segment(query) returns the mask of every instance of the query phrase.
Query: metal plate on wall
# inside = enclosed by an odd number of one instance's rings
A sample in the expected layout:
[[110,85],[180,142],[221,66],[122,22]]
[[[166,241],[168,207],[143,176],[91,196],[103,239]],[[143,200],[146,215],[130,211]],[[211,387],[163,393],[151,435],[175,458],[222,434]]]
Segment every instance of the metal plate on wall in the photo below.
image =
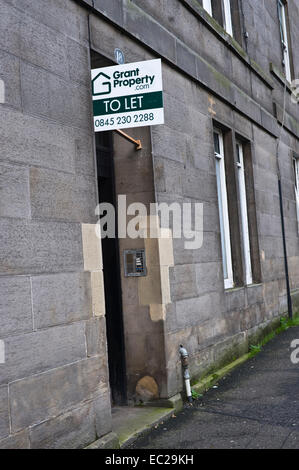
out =
[[136,250],[124,250],[124,268],[126,277],[133,277],[146,276],[147,272],[146,266],[145,251],[144,249],[140,249]]

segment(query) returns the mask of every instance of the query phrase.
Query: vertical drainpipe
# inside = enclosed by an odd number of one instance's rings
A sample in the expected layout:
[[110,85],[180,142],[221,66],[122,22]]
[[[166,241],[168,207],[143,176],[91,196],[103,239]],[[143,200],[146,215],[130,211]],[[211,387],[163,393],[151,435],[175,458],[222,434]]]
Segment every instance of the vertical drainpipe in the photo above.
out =
[[283,245],[284,255],[285,277],[286,279],[287,299],[288,305],[288,314],[290,319],[294,318],[293,317],[292,302],[291,295],[289,278],[288,261],[287,252],[286,239],[285,228],[284,217],[283,204],[282,189],[280,173],[279,172],[278,181],[279,194],[280,204],[281,224],[282,230]]
[[189,403],[192,403],[192,395],[190,381],[190,375],[188,365],[189,367],[188,361],[188,357],[189,355],[187,351],[183,346],[184,345],[180,345],[180,349],[179,350],[181,357],[182,366],[183,370],[183,374],[185,383],[186,391],[187,398]]
[[287,85],[286,79],[285,78],[284,91],[283,116],[279,134],[277,142],[276,151],[277,173],[278,179],[278,183],[280,206],[281,224],[282,232],[284,259],[285,274],[287,295],[288,311],[288,315],[291,320],[293,317],[292,303],[290,287],[289,276],[288,261],[286,240],[285,225],[284,219],[283,200],[281,178],[281,174],[279,160],[279,146],[280,144],[282,131],[284,127],[286,107],[286,103]]

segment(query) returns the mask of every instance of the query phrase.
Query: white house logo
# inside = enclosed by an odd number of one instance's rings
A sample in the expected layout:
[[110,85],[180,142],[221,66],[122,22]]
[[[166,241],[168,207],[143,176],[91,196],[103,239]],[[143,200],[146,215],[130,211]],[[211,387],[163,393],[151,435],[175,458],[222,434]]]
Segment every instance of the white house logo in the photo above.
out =
[[111,93],[111,81],[106,81],[111,79],[108,75],[102,72],[100,72],[92,81],[92,92],[93,96],[97,96],[109,94]]

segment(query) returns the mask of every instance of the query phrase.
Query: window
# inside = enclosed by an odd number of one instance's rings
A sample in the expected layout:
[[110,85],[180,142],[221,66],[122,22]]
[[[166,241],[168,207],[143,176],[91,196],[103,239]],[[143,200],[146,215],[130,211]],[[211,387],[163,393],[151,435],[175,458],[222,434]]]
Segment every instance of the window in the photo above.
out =
[[233,36],[232,18],[231,13],[231,9],[230,0],[223,0],[223,10],[224,18],[223,25],[226,32],[232,36]]
[[202,0],[203,4],[203,8],[212,16],[216,19],[220,25],[222,25],[226,32],[232,36],[233,36],[232,14],[231,9],[231,0]]
[[253,280],[252,274],[251,259],[250,243],[249,230],[248,218],[247,205],[247,199],[245,179],[244,159],[243,150],[243,146],[241,142],[237,142],[236,145],[237,165],[238,173],[238,180],[240,203],[240,210],[242,233],[242,243],[243,253],[245,268],[245,284],[248,285],[252,284]]
[[225,288],[232,288],[234,284],[233,279],[232,260],[230,236],[230,231],[228,207],[228,203],[226,183],[225,165],[224,158],[224,144],[222,131],[215,129],[214,132],[214,145],[216,165],[217,190],[218,198],[219,216],[220,224],[221,242],[224,278],[224,284]]
[[291,83],[291,76],[290,55],[287,26],[286,15],[286,5],[282,0],[278,0],[278,12],[280,31],[282,48],[283,58],[283,64],[284,66],[286,79]]
[[[237,135],[230,129],[221,130],[222,125],[214,121],[214,150],[215,158],[218,204],[220,227],[222,259],[223,264],[224,284],[225,289],[261,282],[261,275],[260,256],[255,197],[254,180],[251,143],[242,137]],[[299,174],[299,157],[297,170]]]
[[203,0],[203,7],[212,17],[212,5],[211,0]]
[[298,234],[299,232],[299,157],[295,157],[294,159],[294,163],[295,181],[295,193],[297,210],[297,214],[298,230]]

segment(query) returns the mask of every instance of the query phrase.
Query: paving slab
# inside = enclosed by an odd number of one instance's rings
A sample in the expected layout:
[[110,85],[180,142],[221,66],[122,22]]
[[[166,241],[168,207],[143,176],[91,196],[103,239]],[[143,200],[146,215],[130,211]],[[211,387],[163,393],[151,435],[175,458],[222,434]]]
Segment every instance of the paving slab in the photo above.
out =
[[118,436],[120,447],[125,447],[132,443],[138,436],[145,433],[151,429],[151,428],[160,424],[174,415],[174,409],[172,408],[149,407],[139,406],[133,407],[121,406],[121,407],[112,407],[112,431]]

